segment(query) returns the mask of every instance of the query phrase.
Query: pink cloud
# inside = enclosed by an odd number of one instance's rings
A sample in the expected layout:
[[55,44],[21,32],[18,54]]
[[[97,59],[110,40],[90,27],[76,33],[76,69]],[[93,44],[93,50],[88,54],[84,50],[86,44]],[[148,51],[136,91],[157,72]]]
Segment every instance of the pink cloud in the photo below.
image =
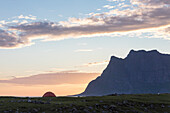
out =
[[14,79],[4,80],[0,80],[0,83],[5,83],[25,85],[52,85],[69,84],[86,84],[97,77],[98,75],[99,77],[100,73],[87,73],[79,72],[71,71],[73,72],[68,71],[68,72],[66,71],[64,72],[50,73],[34,75],[28,77],[12,78]]

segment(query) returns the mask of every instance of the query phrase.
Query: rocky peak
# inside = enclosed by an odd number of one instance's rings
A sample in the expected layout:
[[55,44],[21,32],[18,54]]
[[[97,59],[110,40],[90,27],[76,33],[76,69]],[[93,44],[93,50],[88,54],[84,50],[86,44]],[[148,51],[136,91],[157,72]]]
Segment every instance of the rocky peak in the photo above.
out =
[[137,57],[138,56],[143,57],[153,55],[159,55],[162,53],[160,53],[156,50],[147,51],[143,50],[135,51],[136,50],[131,50],[127,56],[126,58],[133,57]]
[[88,87],[86,89],[81,95],[103,95],[117,93],[131,94],[152,93],[170,93],[170,55],[166,54],[162,54],[160,53],[156,50],[147,51],[143,50],[135,51],[136,50],[131,50],[125,59],[119,58],[112,56],[110,61],[107,67],[103,72],[101,76],[89,83]]

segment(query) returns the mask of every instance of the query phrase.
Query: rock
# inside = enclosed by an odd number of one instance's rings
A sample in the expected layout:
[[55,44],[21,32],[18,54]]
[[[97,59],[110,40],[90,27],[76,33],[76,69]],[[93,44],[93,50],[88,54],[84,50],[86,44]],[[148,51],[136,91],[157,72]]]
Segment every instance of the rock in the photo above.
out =
[[87,108],[91,110],[94,108],[90,106]]
[[13,102],[17,102],[15,99]]
[[109,107],[105,105],[104,104],[103,108],[106,109]]
[[75,108],[71,109],[72,113],[74,111],[76,111],[78,110],[74,107]]
[[128,101],[126,100],[124,100],[123,103],[124,104],[128,103]]
[[146,105],[143,104],[140,106],[144,107]]
[[12,103],[15,101],[13,100],[8,101]]
[[6,101],[3,100],[1,101],[0,102],[0,103],[4,103]]
[[117,105],[122,106],[123,104],[121,102],[117,102]]
[[164,108],[166,106],[162,104],[161,107]]
[[146,112],[149,110],[145,107],[144,110]]
[[127,113],[126,110],[121,110],[120,108],[119,112],[123,113]]
[[101,100],[98,102],[103,103],[103,101]]
[[26,100],[22,100],[22,102],[26,102]]
[[132,110],[132,113],[140,113],[138,111],[134,110]]
[[136,107],[132,106],[130,106],[128,107],[134,109]]
[[12,111],[10,108],[9,112],[11,113]]
[[114,105],[110,105],[110,109],[111,107],[112,109],[117,107]]
[[32,101],[32,103],[37,104],[44,104],[44,102],[36,100],[34,101]]
[[71,108],[73,105],[74,104],[70,104]]
[[150,108],[152,108],[153,110],[154,107],[153,103],[152,105],[151,103]]
[[86,102],[86,100],[82,100],[82,102]]
[[33,102],[29,99],[26,101],[29,103]]
[[86,113],[92,113],[90,112],[86,109],[82,110]]
[[22,100],[19,100],[16,102],[21,103]]
[[38,109],[35,108],[31,111],[35,112],[38,112]]
[[40,101],[40,104],[44,104],[44,102],[42,101]]
[[94,80],[90,82],[85,91],[78,96],[99,96],[113,94],[117,93],[120,94],[145,94],[152,93],[150,94],[166,93],[170,93],[170,86],[169,88],[170,79],[169,74],[170,76],[170,55],[166,54],[162,54],[155,50],[150,51],[146,51],[142,50],[138,51],[131,50],[127,57],[123,59],[112,56],[110,61],[107,67],[103,72],[101,75]]
[[95,107],[99,107],[99,103],[98,105],[96,102]]
[[48,101],[43,104],[52,104]]

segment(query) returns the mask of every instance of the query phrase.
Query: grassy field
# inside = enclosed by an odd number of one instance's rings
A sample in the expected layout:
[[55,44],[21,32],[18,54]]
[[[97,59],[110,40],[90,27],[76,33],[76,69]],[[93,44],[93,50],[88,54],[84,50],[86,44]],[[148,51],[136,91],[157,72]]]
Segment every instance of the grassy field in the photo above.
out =
[[126,95],[112,96],[92,97],[69,97],[45,98],[26,98],[6,97],[0,97],[0,113],[56,113],[64,112],[69,113],[98,113],[127,113],[142,113],[146,112],[153,113],[170,113],[170,94],[165,94],[155,95],[149,94],[145,94],[143,95]]

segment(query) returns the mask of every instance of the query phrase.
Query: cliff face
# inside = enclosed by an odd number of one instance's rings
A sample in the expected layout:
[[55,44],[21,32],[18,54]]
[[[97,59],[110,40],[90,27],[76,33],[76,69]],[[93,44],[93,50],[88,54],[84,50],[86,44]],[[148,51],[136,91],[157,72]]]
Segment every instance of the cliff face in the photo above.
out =
[[110,61],[107,67],[103,72],[101,76],[100,76],[96,79],[90,82],[85,91],[81,94],[79,95],[90,96],[94,96],[112,94],[116,93],[121,94],[134,94],[155,93],[170,93],[170,55],[164,54],[162,54],[155,50],[151,51],[146,51],[142,50],[138,51],[131,50],[127,57],[124,59],[119,58],[112,56]]

